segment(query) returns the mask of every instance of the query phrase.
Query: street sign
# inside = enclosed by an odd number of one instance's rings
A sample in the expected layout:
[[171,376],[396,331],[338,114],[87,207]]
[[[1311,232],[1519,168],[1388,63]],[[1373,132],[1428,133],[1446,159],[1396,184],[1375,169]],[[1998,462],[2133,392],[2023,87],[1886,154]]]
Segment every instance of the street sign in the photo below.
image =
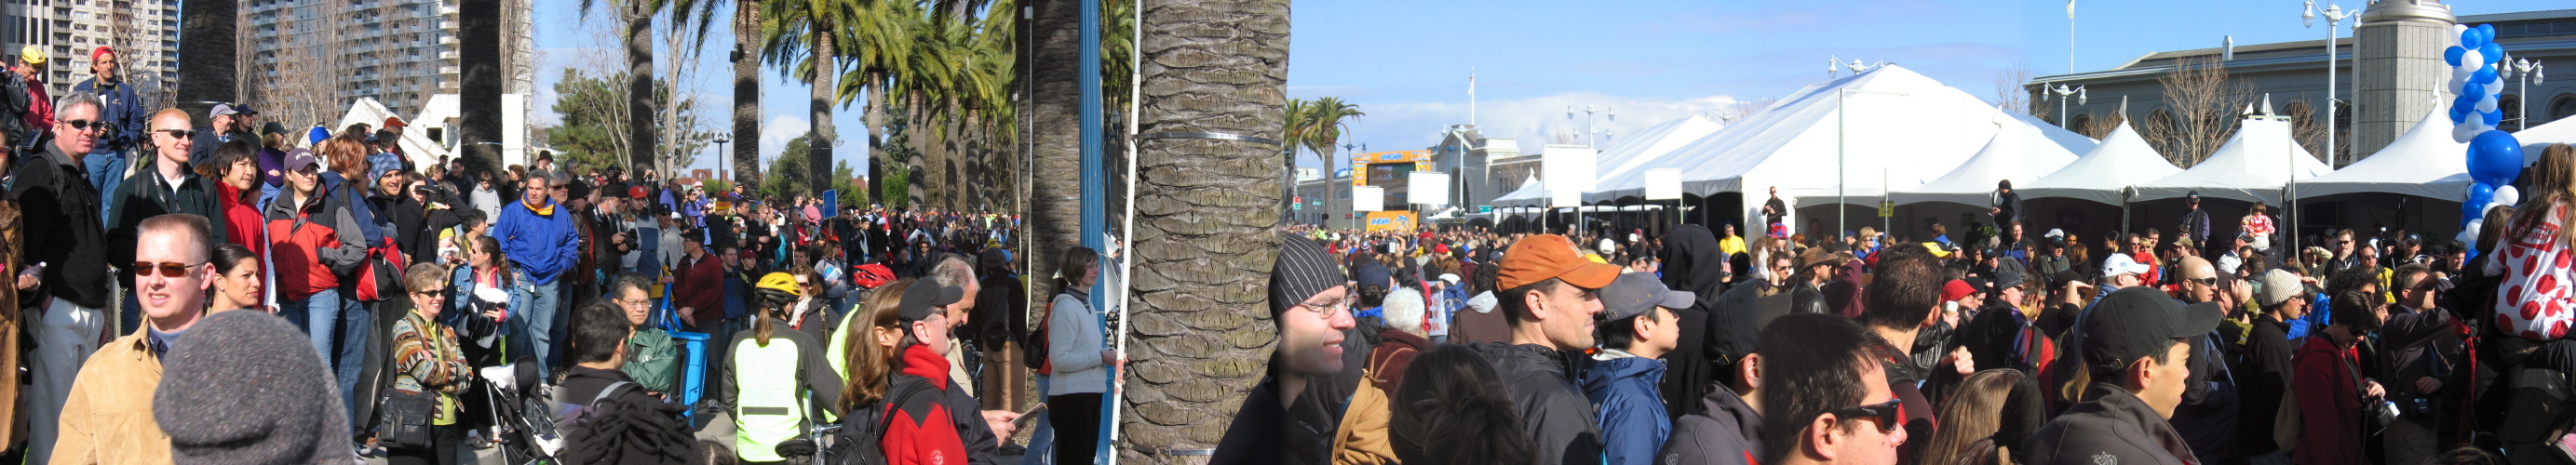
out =
[[1489,205],[1479,205],[1477,213],[1491,213],[1493,210],[1493,206]]

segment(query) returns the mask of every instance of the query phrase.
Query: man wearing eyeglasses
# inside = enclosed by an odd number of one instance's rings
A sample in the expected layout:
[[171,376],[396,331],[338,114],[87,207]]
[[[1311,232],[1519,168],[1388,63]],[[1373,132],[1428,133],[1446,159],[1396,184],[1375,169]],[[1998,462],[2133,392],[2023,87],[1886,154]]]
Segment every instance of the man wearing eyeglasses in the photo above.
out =
[[58,416],[84,358],[97,348],[104,309],[116,301],[109,270],[102,223],[94,220],[102,209],[99,195],[86,181],[86,170],[81,161],[95,148],[96,95],[75,92],[62,98],[58,122],[51,126],[52,143],[42,145],[44,151],[20,157],[27,164],[18,171],[9,193],[25,207],[23,219],[25,263],[39,264],[22,273],[20,280],[35,280],[37,304],[27,307],[27,320],[35,322],[36,351],[29,364],[32,380],[28,393],[30,432],[28,458],[32,462],[47,460],[54,441]]
[[2085,388],[2081,401],[2042,427],[2023,444],[2028,464],[2174,464],[2197,463],[2183,438],[2167,422],[2183,399],[2192,351],[2189,339],[2209,333],[2224,318],[2216,303],[2183,304],[2151,288],[2125,288],[2108,294],[2084,317],[2079,329],[2085,340],[2081,348],[2082,366],[2088,370],[2093,384]]
[[1331,451],[1341,399],[1319,393],[1335,390],[1320,384],[1343,371],[1342,344],[1346,331],[1356,324],[1349,310],[1351,295],[1340,267],[1320,243],[1290,234],[1280,233],[1280,251],[1269,281],[1269,309],[1279,333],[1265,378],[1247,395],[1208,463],[1215,464],[1248,464],[1257,463],[1319,465],[1332,463]]
[[[212,182],[189,169],[194,141],[188,137],[191,124],[183,110],[163,109],[151,117],[154,157],[132,176],[125,177],[107,196],[107,263],[121,264],[132,263],[140,224],[146,219],[172,213],[188,213],[210,218],[223,217],[221,202]],[[130,292],[124,299],[124,308],[119,314],[120,329],[131,331],[137,321],[137,297]],[[228,237],[224,222],[213,222],[214,237]],[[119,274],[119,282],[127,289],[133,289],[135,282],[131,275]]]
[[206,217],[189,214],[166,214],[140,221],[141,232],[135,249],[127,250],[147,324],[146,329],[132,332],[99,347],[80,370],[62,412],[53,458],[59,463],[146,463],[168,461],[170,437],[160,430],[149,407],[161,378],[161,360],[175,341],[201,317],[206,309],[205,296],[213,281],[213,268],[208,262],[215,236]]
[[117,59],[119,55],[109,46],[99,46],[89,52],[90,66],[93,77],[75,84],[71,90],[97,94],[102,98],[100,119],[109,126],[100,131],[101,143],[85,163],[92,172],[89,180],[98,191],[113,192],[124,174],[127,157],[150,118],[133,88],[126,86]]

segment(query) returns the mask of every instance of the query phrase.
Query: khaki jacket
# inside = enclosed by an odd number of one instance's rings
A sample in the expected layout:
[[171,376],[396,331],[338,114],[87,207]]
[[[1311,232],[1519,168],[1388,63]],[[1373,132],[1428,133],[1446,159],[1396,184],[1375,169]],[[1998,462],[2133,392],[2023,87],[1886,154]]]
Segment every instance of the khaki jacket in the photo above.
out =
[[64,407],[52,460],[53,464],[172,464],[170,437],[159,429],[151,411],[154,392],[161,379],[162,367],[148,346],[146,331],[139,330],[104,345],[88,359],[77,376]]

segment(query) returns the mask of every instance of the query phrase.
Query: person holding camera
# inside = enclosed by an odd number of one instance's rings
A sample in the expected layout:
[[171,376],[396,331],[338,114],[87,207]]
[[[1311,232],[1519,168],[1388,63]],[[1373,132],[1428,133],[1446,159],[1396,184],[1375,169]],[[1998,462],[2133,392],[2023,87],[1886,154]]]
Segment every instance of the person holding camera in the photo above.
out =
[[2450,421],[2444,414],[2452,410],[2453,390],[2445,390],[2443,381],[2463,355],[2463,344],[2454,328],[2454,317],[2449,310],[2441,308],[2437,296],[2440,284],[2426,264],[2411,263],[2395,268],[2392,281],[2397,302],[2389,307],[2385,323],[2380,330],[2380,372],[2393,378],[2387,393],[2402,414],[2382,435],[2383,453],[2388,463],[2425,463],[2440,451],[2436,432]]
[[2377,381],[2366,378],[2347,353],[2369,332],[2380,329],[2381,312],[2386,310],[2370,294],[2360,291],[2347,291],[2332,297],[2331,324],[2313,331],[2294,353],[2291,364],[2293,376],[2289,392],[2282,397],[2282,402],[2295,402],[2298,410],[2298,439],[2290,454],[2291,462],[2300,465],[2318,465],[2364,463],[2365,433],[2383,425],[2376,409],[2387,398],[2387,392]]

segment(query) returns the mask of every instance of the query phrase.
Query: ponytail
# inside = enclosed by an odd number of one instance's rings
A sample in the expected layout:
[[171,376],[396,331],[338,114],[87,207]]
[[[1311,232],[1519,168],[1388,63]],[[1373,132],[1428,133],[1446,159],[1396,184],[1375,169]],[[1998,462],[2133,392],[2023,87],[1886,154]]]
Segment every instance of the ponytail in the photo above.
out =
[[770,320],[775,317],[775,305],[764,303],[759,305],[753,328],[757,346],[767,347],[774,332],[774,326]]

